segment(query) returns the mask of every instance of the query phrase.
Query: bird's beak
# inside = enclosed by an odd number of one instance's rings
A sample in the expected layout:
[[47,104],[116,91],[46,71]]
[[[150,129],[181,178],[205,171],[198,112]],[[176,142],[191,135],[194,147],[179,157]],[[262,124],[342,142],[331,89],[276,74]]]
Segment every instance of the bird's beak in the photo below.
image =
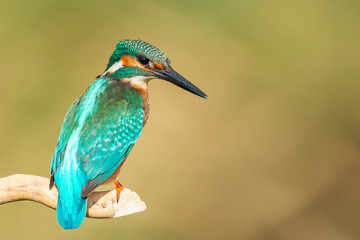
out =
[[206,99],[208,98],[208,96],[198,88],[174,70],[169,66],[168,69],[164,70],[155,70],[154,72],[156,77],[170,82],[176,85],[181,88]]

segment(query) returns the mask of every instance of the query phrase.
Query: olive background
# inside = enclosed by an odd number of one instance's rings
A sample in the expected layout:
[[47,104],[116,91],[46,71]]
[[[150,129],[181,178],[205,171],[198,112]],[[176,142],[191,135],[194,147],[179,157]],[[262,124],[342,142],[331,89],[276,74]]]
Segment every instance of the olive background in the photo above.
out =
[[[360,2],[352,0],[259,1],[249,0],[120,1],[110,0],[100,1],[14,0],[0,2],[0,177],[21,173],[48,176],[51,161],[63,119],[72,102],[85,91],[98,74],[103,72],[117,41],[124,39],[141,39],[151,43],[163,50],[171,60],[173,68],[209,95],[209,100],[202,99],[162,80],[152,80],[149,85],[151,108],[149,120],[120,174],[120,182],[140,195],[149,208],[144,212],[114,219],[87,219],[79,229],[65,231],[57,223],[55,211],[33,202],[17,202],[0,206],[0,227],[1,239],[241,239],[257,240],[288,239],[348,240],[360,238],[360,112],[359,108],[360,94]],[[101,189],[115,189],[111,183]]]

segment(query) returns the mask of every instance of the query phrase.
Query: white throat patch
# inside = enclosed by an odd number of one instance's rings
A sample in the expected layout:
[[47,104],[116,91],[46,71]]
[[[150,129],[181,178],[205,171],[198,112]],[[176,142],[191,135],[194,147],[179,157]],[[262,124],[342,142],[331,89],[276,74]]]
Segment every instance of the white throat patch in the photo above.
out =
[[119,62],[116,62],[108,69],[102,74],[102,76],[106,75],[108,73],[112,74],[121,68],[125,66],[123,65],[121,60],[117,61]]
[[123,82],[127,82],[131,85],[136,88],[140,88],[144,90],[147,90],[148,83],[151,78],[152,80],[152,77],[138,76],[133,76],[135,77],[125,78],[124,77]]

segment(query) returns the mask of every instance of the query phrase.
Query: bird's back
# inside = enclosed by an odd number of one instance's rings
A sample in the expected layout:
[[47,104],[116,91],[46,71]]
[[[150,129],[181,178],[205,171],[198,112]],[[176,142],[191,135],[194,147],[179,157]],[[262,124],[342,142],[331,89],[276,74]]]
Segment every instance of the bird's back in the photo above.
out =
[[100,78],[93,83],[80,98],[75,101],[69,110],[65,118],[53,159],[51,170],[52,179],[55,183],[59,191],[58,208],[58,220],[63,227],[72,229],[80,226],[85,216],[86,208],[86,197],[98,186],[105,182],[120,165],[127,156],[141,132],[144,122],[144,100],[139,92],[125,83],[112,79]]

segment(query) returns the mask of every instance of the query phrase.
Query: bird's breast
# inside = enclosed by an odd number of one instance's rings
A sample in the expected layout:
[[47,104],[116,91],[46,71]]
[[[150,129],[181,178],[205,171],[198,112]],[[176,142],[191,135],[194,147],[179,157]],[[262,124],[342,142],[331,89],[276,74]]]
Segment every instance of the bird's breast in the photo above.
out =
[[143,105],[144,115],[143,126],[145,125],[147,121],[149,116],[150,106],[149,99],[149,95],[148,90],[144,90],[146,91],[141,91],[140,93],[143,99]]

